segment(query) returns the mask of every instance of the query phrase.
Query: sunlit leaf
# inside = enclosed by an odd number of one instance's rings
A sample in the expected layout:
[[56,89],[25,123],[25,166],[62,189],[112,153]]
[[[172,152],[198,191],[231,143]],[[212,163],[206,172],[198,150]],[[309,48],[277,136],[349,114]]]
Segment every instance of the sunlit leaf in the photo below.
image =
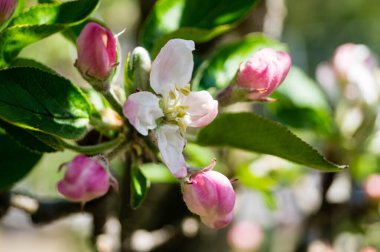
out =
[[257,0],[234,0],[233,3],[229,0],[210,0],[206,1],[198,0],[158,0],[152,11],[145,22],[142,30],[140,38],[142,45],[155,55],[162,46],[171,38],[177,38],[190,39],[199,42],[205,42],[231,29],[243,18],[251,11]]
[[36,68],[22,67],[0,70],[0,118],[12,124],[28,129],[41,131],[65,138],[75,139],[80,137],[84,134],[89,123],[89,118],[91,107],[82,92],[68,80],[62,77]]
[[328,161],[312,147],[289,131],[286,127],[278,123],[269,120],[252,113],[237,113],[235,114],[222,114],[215,119],[211,124],[201,129],[197,138],[198,143],[205,146],[226,146],[238,148],[249,151],[274,155],[296,163],[302,164],[306,166],[324,171],[340,171],[347,166],[340,166]]

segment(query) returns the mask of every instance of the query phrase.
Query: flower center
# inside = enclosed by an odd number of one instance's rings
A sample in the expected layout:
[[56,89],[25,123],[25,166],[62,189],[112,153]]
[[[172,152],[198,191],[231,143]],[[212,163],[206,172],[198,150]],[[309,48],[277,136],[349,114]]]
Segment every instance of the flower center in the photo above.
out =
[[187,124],[187,112],[188,106],[182,105],[184,97],[190,94],[190,86],[189,84],[184,87],[180,89],[177,85],[175,90],[170,91],[168,96],[161,99],[160,104],[164,114],[165,122],[168,123],[177,124],[179,127],[182,134],[184,134],[186,130]]

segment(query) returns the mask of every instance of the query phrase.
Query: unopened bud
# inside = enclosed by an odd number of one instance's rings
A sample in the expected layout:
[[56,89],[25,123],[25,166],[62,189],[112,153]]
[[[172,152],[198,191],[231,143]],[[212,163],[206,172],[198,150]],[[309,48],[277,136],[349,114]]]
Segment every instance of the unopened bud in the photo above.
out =
[[115,72],[115,68],[117,65],[117,42],[115,36],[107,29],[94,22],[91,22],[86,25],[78,37],[77,44],[78,57],[75,64],[82,76],[88,81],[97,89],[104,89],[103,85],[111,75]]
[[142,47],[136,47],[127,57],[124,73],[125,79],[125,89],[128,94],[134,93],[137,89],[146,91],[150,89],[149,79],[151,68],[151,60],[148,51]]
[[248,92],[248,98],[252,100],[264,98],[271,94],[283,81],[289,72],[291,65],[291,59],[288,53],[281,51],[276,51],[270,48],[266,48],[257,52],[245,63],[241,65],[237,76],[236,85]]
[[17,0],[0,0],[0,25],[2,24],[10,18],[16,8],[17,4]]
[[231,222],[233,215],[233,210],[235,202],[235,193],[229,179],[222,174],[211,170],[215,164],[214,159],[210,166],[190,176],[189,180],[183,183],[183,198],[189,210],[194,213],[200,216],[202,222],[212,228],[222,228],[226,226]]
[[105,163],[101,158],[95,157],[91,158],[82,154],[77,156],[70,162],[64,165],[67,169],[64,178],[58,182],[57,187],[58,191],[69,200],[71,201],[84,203],[98,197],[102,196],[107,193],[110,185],[114,187],[117,191],[117,181],[110,175]]
[[218,99],[221,105],[228,105],[236,102],[254,100],[264,100],[262,101],[271,100],[267,97],[283,82],[289,71],[291,66],[291,59],[288,53],[281,51],[276,51],[270,48],[264,48],[257,52],[245,63],[241,64],[236,76],[235,83],[229,86],[218,95]]

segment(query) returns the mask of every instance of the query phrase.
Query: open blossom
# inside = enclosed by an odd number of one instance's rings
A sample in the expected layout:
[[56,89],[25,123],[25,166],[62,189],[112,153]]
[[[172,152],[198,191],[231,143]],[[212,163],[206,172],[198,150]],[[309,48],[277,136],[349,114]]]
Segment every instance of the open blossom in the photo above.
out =
[[16,8],[18,0],[0,0],[0,24],[2,24],[10,18]]
[[189,180],[184,182],[182,186],[183,190],[183,197],[186,204],[190,211],[200,216],[202,222],[212,228],[222,228],[226,226],[231,222],[233,215],[233,210],[235,202],[235,193],[229,179],[220,173],[212,170],[215,164],[215,160],[213,160],[211,164],[200,172],[197,172],[190,176]]
[[264,98],[271,94],[283,81],[289,72],[291,65],[291,59],[287,52],[281,51],[276,51],[270,48],[265,48],[255,53],[246,63],[241,65],[237,76],[236,84],[238,87],[248,91],[248,98],[252,100],[255,99]]
[[88,157],[82,154],[77,156],[70,162],[63,166],[67,168],[64,178],[58,182],[57,187],[58,191],[64,196],[71,201],[84,203],[107,193],[110,185],[114,187],[117,190],[118,185],[116,179],[111,175],[109,173],[103,160],[96,157]]
[[189,83],[191,78],[194,63],[192,52],[194,49],[194,41],[178,39],[172,39],[163,47],[152,64],[150,76],[150,83],[151,87],[155,93],[144,91],[138,92],[129,96],[124,106],[124,114],[139,133],[143,135],[148,135],[149,130],[153,130],[163,160],[175,177],[182,178],[187,175],[187,167],[182,152],[186,142],[184,135],[187,127],[201,127],[210,123],[216,116],[218,112],[218,102],[206,91],[191,92]]
[[93,84],[94,83],[101,83],[108,79],[113,72],[117,64],[117,44],[115,36],[107,29],[94,22],[89,22],[83,29],[78,38],[77,43],[78,58],[75,64],[83,77]]
[[377,105],[380,91],[378,85],[378,80],[376,76],[377,66],[378,68],[376,57],[367,46],[359,44],[347,43],[338,47],[335,51],[332,62],[333,69],[338,79],[345,87],[345,94],[351,99],[362,98],[369,104]]

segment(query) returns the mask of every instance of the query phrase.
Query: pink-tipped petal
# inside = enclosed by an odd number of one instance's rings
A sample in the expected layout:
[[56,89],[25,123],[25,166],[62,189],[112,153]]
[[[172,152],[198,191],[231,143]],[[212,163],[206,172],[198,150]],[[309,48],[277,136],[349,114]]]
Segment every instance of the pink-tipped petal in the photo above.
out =
[[148,130],[154,129],[157,127],[156,120],[164,115],[159,105],[159,98],[152,93],[145,91],[141,92],[135,93],[129,96],[124,106],[123,112],[126,117],[139,133],[146,136],[148,134]]
[[152,89],[158,94],[166,96],[170,90],[175,90],[175,86],[182,87],[190,82],[194,64],[192,52],[195,48],[194,42],[189,40],[177,39],[173,39],[168,41],[164,47],[162,48],[152,64],[150,79]]
[[187,96],[186,96],[182,105],[186,106],[188,107],[187,112],[189,117],[188,120],[188,125],[191,127],[201,127],[206,125],[210,123],[214,120],[218,113],[218,101],[214,100],[210,93],[206,91],[199,91],[197,92],[192,92]]
[[182,154],[185,144],[185,138],[181,135],[179,127],[176,125],[167,124],[160,127],[155,130],[155,134],[157,139],[158,147],[160,151],[163,161],[169,169],[174,176],[178,178],[184,178],[187,174],[187,169],[183,154]]

